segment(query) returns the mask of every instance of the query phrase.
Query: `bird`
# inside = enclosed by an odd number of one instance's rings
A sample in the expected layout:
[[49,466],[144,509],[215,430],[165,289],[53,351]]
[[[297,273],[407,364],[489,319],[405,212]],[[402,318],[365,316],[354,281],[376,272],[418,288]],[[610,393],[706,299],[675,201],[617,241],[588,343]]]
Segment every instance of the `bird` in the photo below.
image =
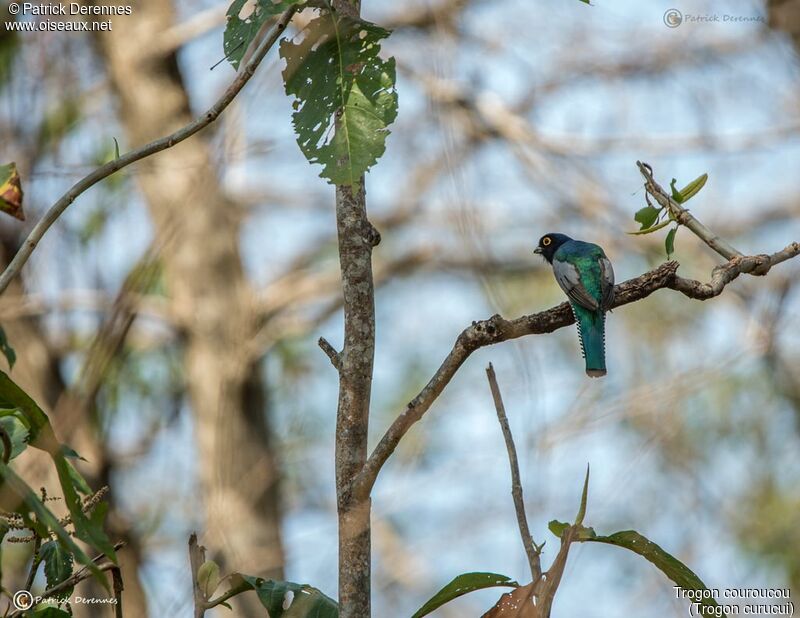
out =
[[605,313],[610,309],[614,299],[614,274],[612,265],[602,248],[595,244],[573,239],[562,233],[548,233],[541,237],[534,253],[541,255],[552,267],[557,282],[568,297],[578,329],[578,333],[587,376],[594,378],[605,376],[607,372],[605,358]]

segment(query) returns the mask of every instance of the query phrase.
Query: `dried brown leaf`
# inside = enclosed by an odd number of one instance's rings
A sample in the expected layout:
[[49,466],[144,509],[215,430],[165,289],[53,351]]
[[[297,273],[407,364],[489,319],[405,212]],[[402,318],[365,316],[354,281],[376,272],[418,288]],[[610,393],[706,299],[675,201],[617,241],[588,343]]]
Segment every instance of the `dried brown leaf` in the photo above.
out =
[[0,210],[20,220],[24,221],[25,217],[22,208],[23,195],[20,178],[14,162],[7,165],[0,165]]
[[538,618],[537,607],[533,601],[533,596],[535,589],[535,583],[531,583],[527,585],[518,587],[514,590],[501,596],[496,605],[484,614],[482,618]]

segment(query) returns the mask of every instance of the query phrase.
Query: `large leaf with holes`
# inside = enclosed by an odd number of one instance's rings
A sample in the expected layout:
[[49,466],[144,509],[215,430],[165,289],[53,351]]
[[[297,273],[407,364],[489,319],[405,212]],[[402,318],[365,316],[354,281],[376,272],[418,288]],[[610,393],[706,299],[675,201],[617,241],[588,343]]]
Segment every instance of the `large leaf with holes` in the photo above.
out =
[[371,23],[351,18],[335,12],[326,11],[309,23],[297,41],[281,41],[280,53],[287,63],[283,73],[286,93],[294,98],[293,123],[300,148],[309,161],[324,166],[320,175],[332,183],[357,188],[363,175],[383,154],[389,126],[396,118],[398,100],[395,85],[395,62],[393,58],[384,61],[379,55],[381,40],[389,36],[389,31]]
[[234,68],[238,69],[240,63],[246,51],[266,22],[276,15],[281,13],[293,5],[304,5],[307,0],[235,0],[228,9],[227,16],[227,24],[223,39],[223,43],[225,55]]
[[39,557],[44,563],[44,570],[48,588],[51,588],[63,582],[72,575],[73,567],[73,558],[72,554],[56,541],[52,540],[42,544],[39,553]]

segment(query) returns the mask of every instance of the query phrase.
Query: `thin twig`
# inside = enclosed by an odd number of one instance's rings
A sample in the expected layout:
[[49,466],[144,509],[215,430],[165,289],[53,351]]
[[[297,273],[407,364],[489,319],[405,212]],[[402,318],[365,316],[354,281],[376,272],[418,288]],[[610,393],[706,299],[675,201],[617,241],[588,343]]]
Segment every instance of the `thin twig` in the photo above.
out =
[[637,160],[637,165],[645,180],[645,188],[648,193],[653,196],[660,205],[665,208],[674,220],[686,227],[707,244],[713,250],[728,260],[744,255],[736,249],[725,240],[714,233],[693,216],[690,212],[673,199],[670,193],[668,193],[654,180],[652,168],[646,163]]
[[487,376],[492,394],[497,415],[503,434],[508,453],[512,482],[512,493],[519,529],[530,567],[533,583],[541,577],[540,546],[536,544],[531,536],[525,509],[516,448],[505,411],[504,405],[497,381],[493,365],[490,363],[486,370]]
[[329,358],[333,367],[339,370],[341,365],[340,358],[340,353],[336,351],[334,347],[323,337],[319,337],[318,344],[322,350]]
[[205,561],[205,548],[197,543],[197,533],[191,533],[189,540],[189,550],[190,564],[192,579],[194,607],[194,618],[203,618],[206,607],[206,599],[198,578],[198,571]]
[[227,591],[216,598],[209,600],[205,605],[207,609],[209,609],[221,605],[233,597],[243,592],[248,591],[253,589],[252,585],[244,580],[237,585],[232,587]]
[[38,534],[34,534],[34,540],[32,557],[32,561],[26,581],[24,588],[25,590],[30,591],[32,587],[38,568],[41,562],[41,558],[39,554],[42,539]]
[[45,234],[75,199],[95,184],[123,168],[146,157],[172,147],[188,138],[212,123],[232,101],[250,79],[258,66],[284,30],[297,10],[296,5],[287,9],[276,22],[271,33],[258,48],[251,59],[221,97],[201,116],[175,132],[127,153],[99,167],[72,186],[62,197],[57,200],[37,223],[0,277],[0,295],[4,292],[13,278],[17,276]]
[[115,605],[115,618],[123,618],[122,601],[122,593],[124,589],[123,581],[120,568],[115,568],[111,570],[112,576],[113,588],[116,602]]

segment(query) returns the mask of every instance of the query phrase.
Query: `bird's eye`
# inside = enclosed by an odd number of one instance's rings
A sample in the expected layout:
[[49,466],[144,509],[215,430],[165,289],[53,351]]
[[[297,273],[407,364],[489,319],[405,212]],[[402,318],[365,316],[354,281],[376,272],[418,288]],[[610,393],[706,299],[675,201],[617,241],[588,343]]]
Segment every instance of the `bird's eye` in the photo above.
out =
[[542,239],[542,245],[545,246],[549,246],[551,243],[552,242],[550,238],[548,237],[546,237]]

